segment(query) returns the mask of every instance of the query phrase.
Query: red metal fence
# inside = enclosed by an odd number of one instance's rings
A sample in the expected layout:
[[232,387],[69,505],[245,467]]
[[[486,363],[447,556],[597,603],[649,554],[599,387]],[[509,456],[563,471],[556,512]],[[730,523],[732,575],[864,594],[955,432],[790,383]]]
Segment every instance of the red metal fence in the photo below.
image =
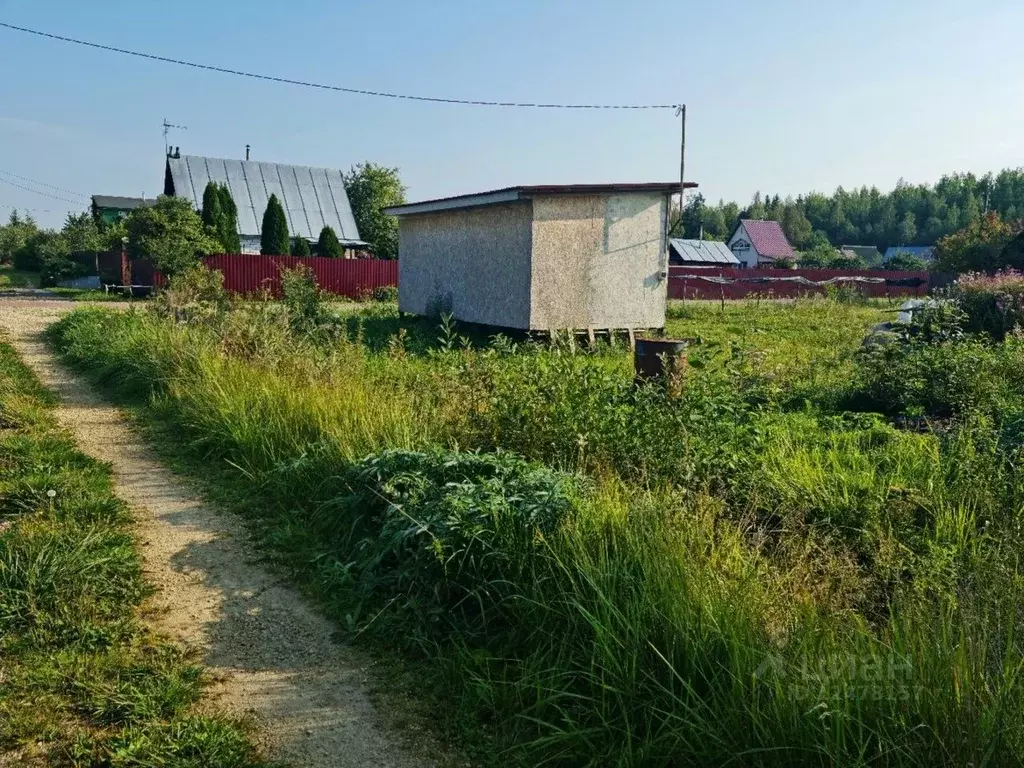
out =
[[[398,262],[392,260],[358,259],[223,254],[204,257],[202,261],[209,268],[223,273],[225,290],[232,293],[255,294],[268,291],[275,296],[280,296],[282,270],[304,266],[312,270],[321,289],[332,294],[354,298],[378,288],[398,286]],[[102,283],[139,286],[164,286],[166,279],[148,260],[131,260],[117,251],[100,255],[100,271]]]
[[203,261],[208,268],[223,272],[225,289],[234,293],[257,293],[267,290],[275,296],[280,294],[282,270],[305,266],[312,270],[320,287],[329,293],[355,298],[365,292],[384,287],[398,286],[398,262],[392,260],[246,255],[226,254],[205,257]]
[[810,294],[825,294],[825,286],[809,286],[805,284],[781,282],[739,282],[722,285],[701,280],[696,276],[719,277],[735,280],[765,278],[803,277],[816,282],[842,276],[884,278],[888,283],[848,283],[851,289],[872,297],[903,296],[924,296],[929,293],[934,277],[930,272],[906,271],[802,269],[754,269],[718,268],[696,269],[691,267],[671,266],[668,291],[670,299],[741,299],[750,296],[793,298]]

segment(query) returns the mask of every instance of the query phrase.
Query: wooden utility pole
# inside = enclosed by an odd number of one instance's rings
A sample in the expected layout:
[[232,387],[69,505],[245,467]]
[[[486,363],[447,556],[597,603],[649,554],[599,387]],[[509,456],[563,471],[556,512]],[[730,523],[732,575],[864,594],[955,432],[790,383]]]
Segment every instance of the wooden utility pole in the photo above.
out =
[[680,237],[684,236],[683,227],[683,218],[685,191],[685,158],[686,136],[686,104],[678,106],[677,115],[681,117],[681,146],[680,169],[680,190],[679,215]]

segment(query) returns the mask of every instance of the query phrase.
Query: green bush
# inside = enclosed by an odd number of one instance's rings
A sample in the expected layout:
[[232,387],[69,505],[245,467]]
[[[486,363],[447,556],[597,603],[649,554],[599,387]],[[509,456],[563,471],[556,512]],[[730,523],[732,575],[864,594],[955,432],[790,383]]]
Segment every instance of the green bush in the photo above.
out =
[[1024,349],[1017,343],[997,348],[978,340],[966,340],[936,345],[918,341],[874,347],[862,353],[854,388],[858,407],[894,415],[945,417],[962,416],[976,410],[996,415],[1009,398],[1020,396],[1024,383]]
[[952,289],[951,298],[959,303],[966,315],[965,329],[970,332],[983,334],[999,342],[1010,334],[1024,328],[1024,273],[1011,270],[1005,270],[991,275],[976,273],[962,275]]
[[269,199],[262,221],[261,236],[261,254],[266,255],[289,255],[290,241],[286,214],[277,196],[273,193]]
[[573,510],[583,481],[527,462],[510,454],[479,454],[434,450],[427,452],[387,451],[368,457],[347,471],[351,492],[320,505],[313,523],[340,552],[352,553],[349,569],[358,600],[387,604],[391,620],[435,633],[459,632],[470,638],[509,630],[508,601],[532,565],[544,537],[553,534]]
[[344,250],[334,230],[330,226],[325,226],[320,233],[316,250],[318,256],[332,258],[339,258],[343,256]]
[[309,257],[313,255],[308,241],[303,237],[295,237],[292,242],[291,251],[290,255],[294,257]]

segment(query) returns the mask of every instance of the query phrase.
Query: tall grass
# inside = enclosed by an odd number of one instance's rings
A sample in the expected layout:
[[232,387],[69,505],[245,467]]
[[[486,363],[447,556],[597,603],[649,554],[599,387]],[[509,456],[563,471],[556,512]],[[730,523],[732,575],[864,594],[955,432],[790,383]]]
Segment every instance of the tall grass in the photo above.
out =
[[[356,636],[405,651],[453,704],[463,727],[488,732],[493,760],[528,765],[1013,765],[1022,758],[1019,614],[1020,477],[1005,451],[1005,428],[983,412],[964,413],[942,431],[901,431],[878,416],[830,411],[849,382],[818,370],[811,360],[815,343],[834,344],[821,352],[849,372],[859,365],[853,349],[872,309],[818,301],[798,308],[789,328],[779,307],[747,307],[741,319],[774,325],[809,362],[780,372],[786,346],[759,358],[746,323],[736,343],[708,338],[682,399],[631,386],[628,358],[619,350],[584,355],[501,342],[485,350],[450,343],[410,350],[399,337],[370,351],[350,324],[324,338],[262,345],[259,355],[239,354],[231,319],[182,327],[141,313],[75,312],[54,328],[52,340],[69,359],[178,435],[171,448],[220,468],[213,479],[248,501],[270,541],[339,622]],[[686,321],[723,329],[715,311],[687,308]],[[798,329],[811,316],[820,330]]]

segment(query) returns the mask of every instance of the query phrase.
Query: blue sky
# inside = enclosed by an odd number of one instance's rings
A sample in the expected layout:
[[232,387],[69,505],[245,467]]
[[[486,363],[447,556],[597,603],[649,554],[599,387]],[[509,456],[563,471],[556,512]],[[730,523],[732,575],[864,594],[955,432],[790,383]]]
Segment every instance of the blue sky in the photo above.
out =
[[[247,2],[124,0],[0,0],[0,20],[68,36],[206,63],[359,88],[461,98],[571,102],[688,103],[688,174],[709,198],[748,200],[755,190],[785,194],[875,184],[888,189],[899,179],[930,181],[951,170],[983,172],[1024,165],[1024,45],[1024,4],[1017,0],[860,0],[777,0],[769,4],[752,0],[622,0],[406,1],[251,0]],[[531,183],[672,180],[678,175],[678,123],[671,112],[553,112],[457,107],[382,100],[237,79],[58,43],[0,29],[0,169],[83,194],[155,195],[163,184],[163,118],[190,128],[171,137],[187,153],[242,158],[247,142],[260,160],[343,168],[364,160],[400,167],[412,199]],[[45,224],[58,224],[69,205],[0,182],[0,206],[28,207]]]

